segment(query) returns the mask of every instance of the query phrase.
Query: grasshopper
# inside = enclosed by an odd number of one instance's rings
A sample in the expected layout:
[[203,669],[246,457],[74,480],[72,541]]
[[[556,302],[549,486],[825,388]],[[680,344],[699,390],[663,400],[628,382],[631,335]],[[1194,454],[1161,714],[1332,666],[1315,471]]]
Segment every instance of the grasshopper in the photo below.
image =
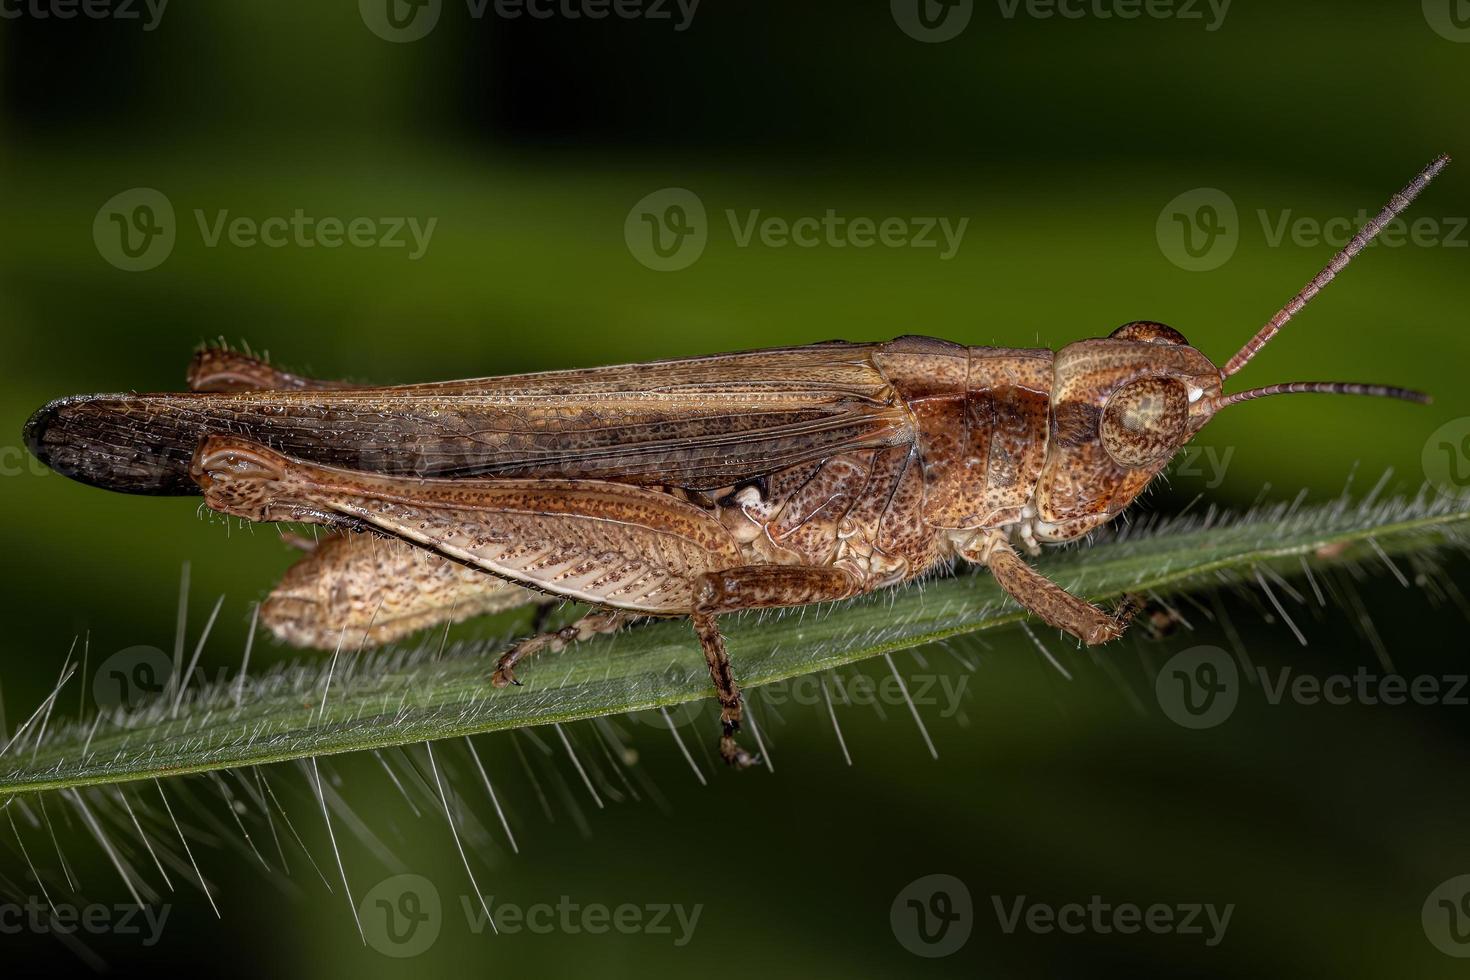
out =
[[1440,156],[1393,198],[1316,277],[1220,368],[1169,325],[1144,320],[1053,350],[968,347],[920,336],[873,344],[838,342],[619,366],[389,387],[311,380],[227,349],[203,349],[190,365],[188,393],[86,395],[57,400],[38,410],[24,429],[29,450],[58,472],[99,487],[141,494],[201,494],[209,508],[252,521],[316,523],[333,532],[293,569],[262,606],[262,620],[282,640],[303,646],[386,642],[418,629],[476,614],[563,598],[590,604],[594,611],[568,627],[521,641],[501,656],[492,680],[511,685],[518,661],[644,617],[689,617],[703,651],[721,709],[720,755],[736,767],[755,761],[737,742],[742,702],[717,618],[737,611],[837,601],[909,581],[956,557],[987,567],[1007,594],[1036,617],[1092,646],[1120,637],[1134,609],[1128,601],[1106,611],[1066,591],[1031,568],[1017,551],[1078,539],[1119,515],[1218,410],[1257,398],[1297,391],[1429,400],[1410,389],[1344,382],[1289,382],[1225,394],[1222,387],[1445,167]]

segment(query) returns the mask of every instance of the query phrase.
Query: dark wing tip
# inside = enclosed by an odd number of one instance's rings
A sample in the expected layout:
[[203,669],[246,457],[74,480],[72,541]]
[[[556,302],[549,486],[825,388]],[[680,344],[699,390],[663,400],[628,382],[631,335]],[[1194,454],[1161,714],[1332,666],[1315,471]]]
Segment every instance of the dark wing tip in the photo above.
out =
[[151,436],[145,423],[148,413],[144,396],[100,394],[69,396],[52,401],[35,412],[24,425],[23,438],[26,448],[51,470],[82,483],[119,492],[150,495],[198,494],[199,490],[187,473],[187,447],[173,445],[171,440]]
[[23,427],[22,435],[25,448],[36,458],[50,467],[50,455],[44,443],[44,435],[60,408],[61,403],[58,399],[47,404],[32,414]]

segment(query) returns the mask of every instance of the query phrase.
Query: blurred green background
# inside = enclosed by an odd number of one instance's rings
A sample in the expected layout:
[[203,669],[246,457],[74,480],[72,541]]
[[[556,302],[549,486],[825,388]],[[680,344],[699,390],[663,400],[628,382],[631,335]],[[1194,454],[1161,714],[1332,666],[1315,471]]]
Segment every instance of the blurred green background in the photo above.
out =
[[[1392,5],[1370,2],[1178,4],[1132,18],[1127,0],[1065,5],[939,3],[879,2],[632,7],[634,18],[565,0],[546,18],[456,2],[178,3],[92,18],[40,0],[0,19],[0,447],[0,534],[7,616],[0,676],[9,731],[48,693],[74,636],[89,632],[93,663],[135,644],[171,648],[180,564],[192,562],[191,641],[218,594],[226,598],[203,664],[210,674],[237,664],[251,608],[294,557],[272,531],[248,533],[199,516],[197,500],[112,496],[45,473],[19,446],[23,420],[46,399],[79,391],[179,389],[190,352],[205,339],[243,341],[301,372],[389,383],[618,362],[763,346],[926,333],[969,344],[1056,347],[1142,317],[1167,321],[1222,363],[1334,250],[1314,230],[1381,204],[1438,152],[1462,155],[1410,214],[1428,220],[1417,242],[1373,247],[1237,380],[1351,379],[1407,384],[1434,392],[1432,408],[1360,399],[1274,399],[1226,412],[1198,440],[1209,451],[1138,505],[1143,512],[1337,494],[1346,483],[1417,489],[1431,432],[1470,413],[1466,387],[1470,37],[1463,0]],[[1199,732],[1172,725],[1154,700],[1154,672],[1171,654],[1197,644],[1222,645],[1256,666],[1326,677],[1359,669],[1451,678],[1465,672],[1465,615],[1375,569],[1323,610],[1282,597],[1311,643],[1302,648],[1259,592],[1181,608],[1197,631],[1128,640],[1092,659],[1039,632],[1075,675],[1064,681],[1017,630],[896,659],[905,676],[965,684],[962,710],[921,707],[940,755],[932,761],[904,706],[840,709],[852,765],[845,764],[824,703],[757,702],[776,768],[697,782],[667,732],[629,721],[651,792],[595,810],[563,758],[545,760],[571,787],[545,817],[508,736],[480,745],[518,829],[521,854],[471,847],[478,883],[501,902],[702,906],[691,942],[649,932],[476,935],[460,906],[470,887],[441,814],[413,812],[372,757],[333,762],[340,792],[395,860],[347,835],[343,858],[357,898],[402,869],[428,878],[445,904],[438,940],[414,959],[393,959],[360,941],[345,901],[300,860],[267,873],[221,822],[199,862],[220,886],[221,919],[181,881],[161,943],[111,933],[84,940],[117,971],[175,966],[281,977],[440,975],[1090,975],[1117,971],[1233,975],[1448,975],[1462,966],[1429,941],[1420,911],[1439,883],[1468,872],[1465,706],[1275,705],[1249,687],[1228,723]],[[1005,931],[995,904],[1086,902],[1234,904],[1226,936]],[[741,243],[730,221],[817,216],[968,220],[958,248]],[[436,222],[420,257],[409,247],[209,244],[222,211],[255,224],[299,211],[313,219]],[[969,890],[969,939],[947,957],[915,956],[901,892],[930,873],[958,877]],[[702,254],[680,270],[652,270],[636,204],[673,187],[691,191],[704,209]],[[106,202],[137,187],[159,191],[172,210],[173,245],[151,269],[126,271]],[[124,902],[127,895],[80,824],[57,829],[86,901]],[[277,776],[304,839],[335,886],[327,840],[299,772]],[[86,961],[46,934],[5,936],[5,963],[82,969]],[[34,892],[7,826],[0,873],[24,895]],[[488,827],[495,821],[461,756],[456,785]],[[194,782],[201,827],[227,813],[206,782]],[[1457,557],[1430,574],[1444,592],[1466,577]],[[58,710],[90,708],[75,680]],[[295,656],[262,641],[257,665]]]

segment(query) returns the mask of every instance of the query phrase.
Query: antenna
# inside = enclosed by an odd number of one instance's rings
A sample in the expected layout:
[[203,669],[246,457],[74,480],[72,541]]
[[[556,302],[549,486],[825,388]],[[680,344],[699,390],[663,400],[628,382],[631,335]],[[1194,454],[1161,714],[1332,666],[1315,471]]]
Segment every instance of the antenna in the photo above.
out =
[[[1378,215],[1364,225],[1344,248],[1336,254],[1323,270],[1319,273],[1228,361],[1222,371],[1222,379],[1238,372],[1271,340],[1282,327],[1297,314],[1390,222],[1405,210],[1425,187],[1447,166],[1451,158],[1447,155],[1441,155],[1432,162],[1407,186],[1394,196]],[[1251,392],[1242,392],[1229,397],[1233,400],[1246,400],[1241,397]],[[1378,394],[1382,392],[1353,391],[1348,393]],[[1263,389],[1261,393],[1280,393]],[[1297,389],[1302,390],[1326,390],[1322,389]]]
[[1432,398],[1425,393],[1410,389],[1392,386],[1346,382],[1313,382],[1303,381],[1280,383],[1224,395],[1214,400],[1214,406],[1216,411],[1230,405],[1262,397],[1292,393],[1315,393],[1357,395],[1392,398],[1424,404],[1431,404]]

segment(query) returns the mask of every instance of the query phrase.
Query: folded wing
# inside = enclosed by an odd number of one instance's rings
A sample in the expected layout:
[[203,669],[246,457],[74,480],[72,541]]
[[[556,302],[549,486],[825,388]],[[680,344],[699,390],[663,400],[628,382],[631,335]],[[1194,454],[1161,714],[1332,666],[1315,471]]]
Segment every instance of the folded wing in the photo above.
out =
[[212,434],[242,436],[302,460],[385,474],[431,476],[490,476],[613,480],[636,484],[712,489],[835,453],[913,441],[909,415],[870,358],[878,345],[826,344],[631,365],[395,387],[77,396],[52,402],[34,415],[26,427],[26,443],[39,458],[63,474],[103,488],[145,494],[196,494],[187,464],[203,438]]

